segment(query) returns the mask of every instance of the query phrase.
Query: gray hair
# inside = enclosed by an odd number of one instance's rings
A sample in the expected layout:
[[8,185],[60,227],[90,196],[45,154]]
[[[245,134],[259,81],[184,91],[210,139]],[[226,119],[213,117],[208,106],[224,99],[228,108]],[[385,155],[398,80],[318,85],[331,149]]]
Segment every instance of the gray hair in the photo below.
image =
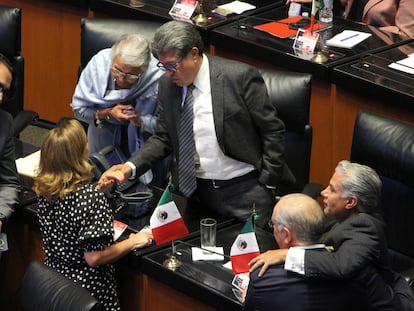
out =
[[358,211],[371,214],[374,213],[380,201],[382,185],[382,183],[377,173],[370,167],[356,163],[352,163],[346,160],[344,160],[339,162],[335,170],[335,172],[343,176],[340,183],[343,191],[343,198],[352,197],[352,196],[356,197],[358,201],[357,206]]
[[320,240],[324,231],[324,214],[322,209],[318,202],[309,196],[299,193],[284,195],[278,203],[278,207],[274,221],[274,223],[278,228],[279,232],[283,226],[289,228],[296,239],[301,245],[308,245],[318,243]]
[[150,60],[150,47],[149,43],[145,38],[138,34],[126,34],[121,37],[112,47],[111,52],[111,59],[113,63],[115,57],[119,55],[125,65],[133,67],[139,68],[143,71],[147,70]]
[[152,52],[154,56],[165,53],[169,51],[174,51],[175,54],[180,57],[185,57],[193,47],[197,47],[199,51],[199,55],[202,55],[204,48],[203,41],[200,34],[194,25],[186,22],[178,21],[173,20],[173,21],[168,22],[159,27],[155,33],[152,45]]

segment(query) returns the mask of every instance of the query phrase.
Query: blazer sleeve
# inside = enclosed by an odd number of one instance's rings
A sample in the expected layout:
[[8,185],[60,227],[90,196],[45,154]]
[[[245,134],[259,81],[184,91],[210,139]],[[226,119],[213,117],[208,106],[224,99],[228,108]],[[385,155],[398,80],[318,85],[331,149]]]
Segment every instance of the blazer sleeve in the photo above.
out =
[[174,144],[178,144],[176,125],[176,111],[181,97],[180,89],[171,83],[167,77],[162,77],[159,82],[157,103],[159,110],[159,115],[156,124],[155,132],[134,155],[133,154],[129,160],[136,166],[136,173],[138,177],[143,174],[148,170],[157,162],[165,158],[172,153]]
[[[334,248],[334,252],[319,252],[308,250],[305,253],[305,275],[308,277],[313,277],[331,279],[347,279],[355,275],[362,268],[370,264],[376,264],[380,261],[382,245],[376,227],[371,220],[365,217],[357,217],[349,221],[335,226],[326,240],[332,242]],[[332,244],[327,241],[327,245]]]

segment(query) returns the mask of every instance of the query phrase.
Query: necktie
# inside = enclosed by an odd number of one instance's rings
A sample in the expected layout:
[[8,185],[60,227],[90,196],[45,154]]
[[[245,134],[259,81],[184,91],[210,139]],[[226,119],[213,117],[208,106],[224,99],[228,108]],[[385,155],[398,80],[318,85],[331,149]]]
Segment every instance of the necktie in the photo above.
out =
[[193,128],[193,120],[194,116],[193,111],[193,101],[194,101],[192,92],[194,88],[194,84],[187,87],[187,92],[182,109],[179,132],[179,157],[178,166],[179,188],[182,194],[189,198],[196,188],[196,179],[194,155],[195,155],[195,146]]

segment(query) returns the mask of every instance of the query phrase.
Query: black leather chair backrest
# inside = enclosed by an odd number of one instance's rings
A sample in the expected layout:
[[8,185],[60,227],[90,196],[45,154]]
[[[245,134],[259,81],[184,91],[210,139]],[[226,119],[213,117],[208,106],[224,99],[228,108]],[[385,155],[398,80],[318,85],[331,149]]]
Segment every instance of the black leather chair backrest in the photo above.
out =
[[122,35],[132,33],[139,33],[151,42],[156,29],[163,23],[153,21],[137,20],[102,18],[83,18],[81,21],[81,59],[80,70],[82,70],[96,53],[102,49],[111,47]]
[[358,114],[355,124],[351,152],[351,160],[372,167],[379,175],[383,183],[382,199],[379,210],[387,226],[387,238],[393,267],[398,272],[414,266],[414,245],[411,241],[414,233],[414,125],[368,112],[363,111]]
[[38,115],[35,111],[24,110],[24,58],[20,55],[21,51],[21,18],[22,10],[18,8],[0,5],[0,52],[10,61],[14,71],[13,80],[11,87],[11,94],[3,100],[3,102],[0,106],[0,108],[10,113],[13,117],[13,129],[12,129],[14,136],[18,137],[20,132],[32,121],[38,117]]
[[20,55],[21,51],[21,9],[7,6],[0,6],[0,52],[8,58],[12,64],[15,72],[12,88],[11,100],[6,99],[0,107],[10,113],[14,118],[23,109],[24,103],[24,58]]
[[286,185],[282,185],[281,194],[300,191],[309,183],[310,162],[312,143],[312,127],[309,122],[311,87],[312,78],[311,74],[261,69],[260,70],[266,85],[270,99],[277,109],[279,118],[284,122],[286,129],[285,159],[289,167],[296,178],[296,183],[293,187],[283,188]]
[[79,284],[75,283],[67,278],[63,275],[50,268],[38,261],[32,261],[29,265],[24,277],[20,294],[21,311],[42,311],[46,310],[53,311],[98,311],[103,310],[102,304],[95,299],[88,291]]

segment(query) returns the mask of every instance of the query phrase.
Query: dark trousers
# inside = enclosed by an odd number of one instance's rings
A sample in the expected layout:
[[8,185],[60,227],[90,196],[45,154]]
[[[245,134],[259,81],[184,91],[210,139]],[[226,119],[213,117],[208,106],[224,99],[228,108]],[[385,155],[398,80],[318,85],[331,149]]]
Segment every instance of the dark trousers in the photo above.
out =
[[[253,205],[258,216],[255,224],[260,227],[265,228],[271,216],[275,203],[275,199],[271,191],[258,182],[258,176],[252,176],[252,177],[242,181],[228,184],[227,186],[215,187],[211,180],[205,180],[197,179],[197,189],[194,195],[195,198],[191,198],[189,202],[189,208],[199,208],[203,209],[201,214],[205,215],[210,210],[225,217],[235,218],[243,222],[253,213]],[[195,204],[191,202],[198,202]]]

